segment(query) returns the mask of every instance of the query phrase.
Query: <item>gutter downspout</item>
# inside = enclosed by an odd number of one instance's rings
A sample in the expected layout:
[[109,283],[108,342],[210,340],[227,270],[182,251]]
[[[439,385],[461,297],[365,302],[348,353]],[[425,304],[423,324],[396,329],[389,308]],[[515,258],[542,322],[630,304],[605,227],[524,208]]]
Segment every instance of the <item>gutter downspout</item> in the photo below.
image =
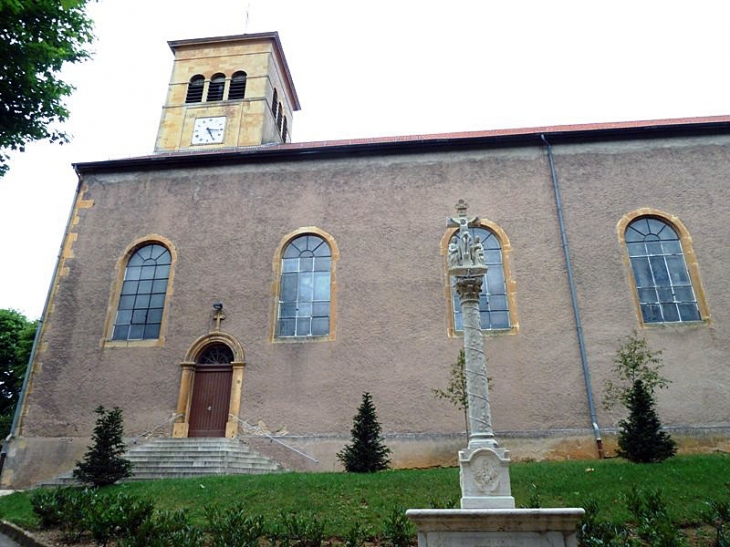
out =
[[562,200],[559,188],[552,147],[542,133],[540,137],[546,148],[549,161],[552,184],[554,192],[558,220],[560,228],[562,247],[567,271],[577,338],[579,346],[591,422],[593,430],[599,458],[604,459],[603,446],[595,408],[590,373],[588,366],[583,330],[580,316],[571,260],[564,220]]
[[68,219],[57,257],[54,271],[54,275],[48,289],[41,318],[38,321],[38,325],[35,334],[30,356],[27,364],[26,371],[16,407],[9,435],[2,442],[2,449],[0,453],[0,477],[1,477],[7,455],[9,445],[15,437],[24,405],[33,365],[47,315],[51,298],[59,273],[59,267],[70,228],[71,224],[78,200],[82,185],[82,177],[75,168],[77,174],[78,180],[76,191],[72,204]]

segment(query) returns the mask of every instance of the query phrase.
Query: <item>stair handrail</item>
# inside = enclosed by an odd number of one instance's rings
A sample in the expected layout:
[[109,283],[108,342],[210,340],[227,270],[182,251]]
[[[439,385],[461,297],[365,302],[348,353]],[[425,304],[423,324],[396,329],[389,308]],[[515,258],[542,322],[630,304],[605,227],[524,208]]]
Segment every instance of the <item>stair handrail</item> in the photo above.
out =
[[145,440],[149,440],[150,437],[154,436],[155,432],[165,427],[171,425],[169,424],[180,417],[184,417],[184,414],[180,413],[173,413],[170,417],[154,426],[144,431],[138,435],[131,435],[131,438],[140,437]]
[[267,438],[271,441],[275,442],[296,453],[316,463],[320,463],[317,459],[287,444],[280,440],[275,438],[269,433],[259,426],[253,426],[247,422],[232,414],[228,416],[232,418],[239,424],[239,428],[245,435],[252,436],[262,436]]

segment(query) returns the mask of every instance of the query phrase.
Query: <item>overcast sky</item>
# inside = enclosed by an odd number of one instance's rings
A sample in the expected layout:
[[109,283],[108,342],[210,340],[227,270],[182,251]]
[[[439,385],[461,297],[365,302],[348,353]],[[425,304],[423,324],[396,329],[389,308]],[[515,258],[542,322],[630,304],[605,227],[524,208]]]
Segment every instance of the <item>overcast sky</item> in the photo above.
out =
[[167,40],[278,30],[302,106],[291,124],[293,141],[448,132],[485,129],[730,114],[730,72],[726,66],[730,49],[730,4],[726,1],[504,0],[498,1],[360,0],[102,0],[88,7],[96,26],[95,56],[84,64],[70,67],[64,72],[77,89],[68,102],[72,115],[64,128],[75,137],[70,145],[33,144],[22,154],[13,155],[10,173],[0,180],[0,308],[16,308],[34,319],[41,315],[77,183],[70,163],[151,154],[173,61]]

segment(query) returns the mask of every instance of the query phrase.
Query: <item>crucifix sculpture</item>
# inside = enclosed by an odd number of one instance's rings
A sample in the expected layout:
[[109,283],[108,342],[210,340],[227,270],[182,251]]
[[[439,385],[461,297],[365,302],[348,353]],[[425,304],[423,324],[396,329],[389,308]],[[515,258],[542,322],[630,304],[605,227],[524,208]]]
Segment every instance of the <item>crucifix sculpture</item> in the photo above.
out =
[[470,431],[468,447],[459,452],[462,494],[461,507],[465,509],[488,508],[514,508],[515,504],[511,492],[508,467],[509,463],[508,451],[499,447],[493,432],[487,377],[487,363],[482,336],[479,308],[479,297],[487,268],[485,263],[483,246],[478,236],[473,237],[468,228],[481,225],[478,217],[467,217],[467,203],[460,199],[456,206],[458,216],[448,219],[447,226],[459,227],[448,247],[448,273],[455,278],[455,286],[462,308],[466,380]]

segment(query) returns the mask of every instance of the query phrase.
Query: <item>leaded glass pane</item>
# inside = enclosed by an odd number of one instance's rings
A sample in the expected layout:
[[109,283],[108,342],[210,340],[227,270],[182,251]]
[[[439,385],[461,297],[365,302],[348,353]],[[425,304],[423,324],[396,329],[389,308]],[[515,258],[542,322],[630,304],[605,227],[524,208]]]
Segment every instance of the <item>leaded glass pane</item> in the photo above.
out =
[[127,296],[120,296],[119,310],[133,309],[134,307],[135,295],[131,295]]
[[[507,293],[504,273],[503,260],[500,241],[494,233],[482,227],[468,229],[474,239],[477,235],[481,239],[485,252],[485,261],[489,269],[482,284],[479,302],[479,307],[481,322],[482,330],[510,329],[509,312],[507,302]],[[452,276],[451,282],[452,294],[452,303],[454,314],[454,327],[456,331],[463,331],[462,311],[458,295],[455,288],[455,280]]]
[[678,306],[680,317],[682,321],[699,321],[700,317],[699,312],[696,305],[688,304],[680,304]]
[[313,274],[307,271],[308,272],[299,272],[299,289],[297,301],[301,302],[311,302],[313,298]]
[[115,340],[125,340],[128,338],[129,326],[127,325],[116,325],[113,332],[112,339]]
[[141,271],[141,267],[128,267],[125,273],[125,280],[129,280],[131,281],[135,280],[139,280]]
[[284,318],[280,318],[278,324],[279,322],[279,336],[295,336],[295,319]]
[[144,339],[154,339],[159,337],[160,328],[160,324],[146,324],[144,331]]
[[311,335],[311,317],[305,317],[303,318],[297,318],[296,323],[296,336],[307,336]]
[[680,240],[676,232],[669,224],[658,218],[646,217],[635,220],[628,226],[625,235],[629,255],[642,313],[643,321],[647,323],[663,322],[700,321],[699,311],[684,258]]
[[161,323],[163,309],[150,309],[147,315],[147,323]]
[[504,329],[509,328],[509,314],[505,310],[500,312],[491,312],[491,329]]
[[648,257],[638,257],[631,260],[632,266],[634,273],[637,287],[645,287],[654,285],[652,278],[650,265]]
[[121,294],[123,295],[132,294],[136,294],[138,285],[138,281],[125,281],[123,284]]
[[144,280],[146,281],[141,281],[138,283],[137,290],[137,294],[150,294],[152,291],[153,281],[151,280]]
[[311,327],[313,336],[322,335],[327,335],[329,332],[329,317],[316,317],[312,319]]
[[125,280],[122,286],[118,309],[112,336],[113,340],[153,339],[159,336],[170,269],[171,255],[163,245],[153,244],[139,248],[130,258],[125,273]]
[[677,307],[674,303],[662,303],[660,307],[664,321],[669,322],[674,322],[679,321],[679,315]]
[[282,274],[280,297],[281,302],[295,302],[297,299],[297,286],[298,278],[297,274]]
[[[277,336],[283,337],[292,336],[321,336],[329,333],[330,298],[331,282],[331,250],[326,241],[318,236],[307,234],[295,238],[287,245],[282,254],[282,273],[279,300]],[[290,319],[296,316],[296,320]]]

